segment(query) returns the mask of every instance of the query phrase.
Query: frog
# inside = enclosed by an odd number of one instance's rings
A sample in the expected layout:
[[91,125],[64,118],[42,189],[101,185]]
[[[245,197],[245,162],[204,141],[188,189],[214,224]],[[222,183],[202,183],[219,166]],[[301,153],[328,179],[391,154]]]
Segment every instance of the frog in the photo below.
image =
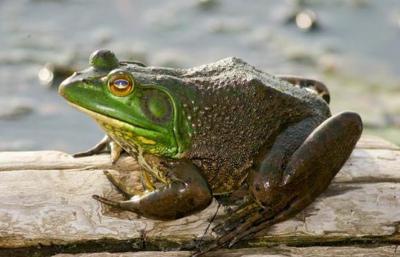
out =
[[117,162],[123,151],[135,158],[141,167],[143,192],[133,193],[114,175],[105,171],[107,178],[124,196],[125,200],[114,200],[95,194],[93,198],[106,205],[138,214],[142,217],[159,220],[174,220],[199,212],[209,206],[214,197],[229,195],[240,189],[246,192],[243,203],[237,206],[225,220],[215,226],[214,230],[219,236],[199,253],[222,247],[230,247],[241,240],[251,238],[257,233],[277,223],[293,217],[308,206],[325,190],[349,157],[362,133],[363,125],[359,113],[347,111],[332,115],[329,107],[330,95],[326,86],[320,81],[296,76],[274,75],[260,70],[237,57],[230,57],[212,63],[191,68],[175,68],[148,66],[138,62],[119,61],[113,52],[101,48],[90,55],[88,68],[74,73],[59,85],[59,93],[69,104],[93,118],[106,133],[105,138],[90,150],[74,155],[78,157],[96,154],[110,148],[112,162]]

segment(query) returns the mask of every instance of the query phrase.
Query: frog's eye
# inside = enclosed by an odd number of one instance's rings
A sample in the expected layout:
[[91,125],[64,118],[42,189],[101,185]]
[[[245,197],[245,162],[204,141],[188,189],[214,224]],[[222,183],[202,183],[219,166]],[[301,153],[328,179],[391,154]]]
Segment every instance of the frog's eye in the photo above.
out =
[[112,74],[108,80],[108,87],[111,93],[115,95],[115,96],[119,96],[121,97],[129,95],[133,90],[134,88],[134,82],[132,77],[126,73],[118,72],[119,73]]

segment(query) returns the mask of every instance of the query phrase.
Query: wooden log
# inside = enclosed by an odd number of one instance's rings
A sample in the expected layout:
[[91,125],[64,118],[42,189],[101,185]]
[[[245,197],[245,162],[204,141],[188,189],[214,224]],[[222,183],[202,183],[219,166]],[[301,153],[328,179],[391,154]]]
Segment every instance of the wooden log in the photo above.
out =
[[[325,257],[360,257],[364,256],[373,257],[395,257],[400,256],[400,249],[397,251],[397,246],[383,246],[371,248],[359,247],[281,247],[259,248],[249,248],[226,250],[219,250],[213,253],[208,254],[207,257],[266,257],[297,257],[302,256]],[[188,257],[192,253],[185,251],[155,252],[154,251],[143,251],[145,252],[117,253],[110,253],[106,252],[100,253],[74,254],[58,254],[53,257],[152,257],[156,256],[161,257]]]
[[[103,169],[116,170],[131,174],[131,178],[139,184],[139,167],[132,157],[124,157],[113,166],[107,154],[82,158],[74,158],[67,154],[53,151],[40,151],[38,152],[0,152],[0,256],[24,256],[35,253],[49,256],[56,253],[67,252],[78,253],[91,252],[114,251],[191,249],[194,245],[193,240],[202,236],[209,222],[207,220],[214,215],[217,205],[215,201],[205,210],[197,214],[174,221],[164,222],[141,218],[132,213],[120,211],[103,206],[91,198],[94,193],[113,198],[121,197],[103,175]],[[340,246],[337,254],[345,256],[355,251],[357,245],[385,245],[382,256],[393,256],[395,245],[400,244],[400,234],[398,230],[400,215],[400,153],[397,146],[377,138],[363,137],[351,157],[325,193],[310,206],[294,218],[276,225],[265,231],[264,235],[242,244],[238,247],[255,247],[254,254],[262,247],[287,244],[293,256],[303,255],[299,246],[333,245],[348,246],[348,250]],[[308,247],[304,251],[304,256],[312,253],[312,248]],[[321,250],[321,255],[325,251],[334,252],[335,247],[327,247],[328,250]],[[229,250],[226,256],[238,256]],[[146,256],[146,252],[139,254],[125,256]],[[379,251],[375,247],[370,250],[371,254]],[[213,238],[213,233],[208,233],[206,238]],[[176,256],[169,253],[163,256]]]

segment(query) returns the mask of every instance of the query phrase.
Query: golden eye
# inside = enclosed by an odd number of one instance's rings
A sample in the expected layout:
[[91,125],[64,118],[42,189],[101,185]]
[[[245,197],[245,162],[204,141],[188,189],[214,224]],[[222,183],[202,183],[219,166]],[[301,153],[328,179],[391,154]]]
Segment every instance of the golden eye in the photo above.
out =
[[108,81],[108,86],[111,93],[117,96],[126,96],[130,94],[133,91],[134,85],[133,79],[128,75],[124,73],[117,73],[112,75]]

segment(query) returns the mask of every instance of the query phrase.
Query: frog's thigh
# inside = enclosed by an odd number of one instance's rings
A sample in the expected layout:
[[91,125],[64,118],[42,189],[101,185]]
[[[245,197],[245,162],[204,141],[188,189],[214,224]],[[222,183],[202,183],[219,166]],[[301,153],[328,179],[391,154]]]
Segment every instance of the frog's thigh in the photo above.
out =
[[169,171],[169,175],[173,178],[173,183],[143,194],[134,196],[128,200],[124,201],[114,201],[97,196],[94,198],[104,203],[125,210],[132,211],[148,218],[164,220],[168,220],[180,218],[201,210],[205,208],[211,203],[212,197],[211,191],[207,182],[198,169],[198,168],[188,161],[177,161]]
[[[290,157],[288,161],[281,171],[274,169],[275,167],[267,164],[261,165],[259,170],[254,172],[251,189],[258,202],[265,206],[274,206],[282,204],[285,209],[290,202],[305,198],[300,205],[297,203],[298,208],[293,212],[298,212],[314,200],[319,194],[323,192],[333,178],[343,165],[350,155],[362,132],[362,122],[358,114],[349,112],[344,112],[328,119],[319,125],[305,140],[301,145]],[[274,174],[278,172],[278,176],[269,176],[270,173]]]

